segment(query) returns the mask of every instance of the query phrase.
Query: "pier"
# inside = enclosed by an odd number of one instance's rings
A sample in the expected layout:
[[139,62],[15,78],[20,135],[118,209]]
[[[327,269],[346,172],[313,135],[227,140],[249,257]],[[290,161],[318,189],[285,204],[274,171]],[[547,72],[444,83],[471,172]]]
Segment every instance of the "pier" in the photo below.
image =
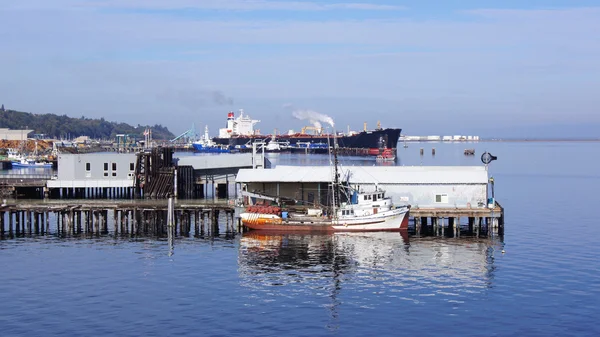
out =
[[[65,236],[83,234],[98,235],[112,233],[116,235],[133,236],[162,236],[167,234],[168,206],[166,202],[109,202],[80,200],[67,203],[50,202],[46,203],[27,202],[16,204],[1,204],[0,209],[0,233],[2,238],[20,236],[54,234]],[[192,231],[194,236],[219,235],[220,231],[219,223],[225,223],[225,233],[229,235],[234,234],[239,229],[235,217],[235,208],[227,203],[175,203],[173,224],[175,233],[189,236]]]
[[496,232],[501,235],[504,233],[504,209],[499,203],[495,202],[493,207],[477,208],[411,208],[409,222],[412,226],[412,229],[416,235],[437,235],[459,237],[464,229],[470,235],[478,237],[485,232]]
[[[168,206],[166,201],[123,201],[119,202],[76,200],[67,203],[51,202],[38,202],[31,200],[17,204],[1,204],[0,209],[0,239],[41,235],[57,235],[63,237],[82,235],[112,235],[126,237],[165,237],[168,232]],[[504,210],[497,202],[494,208],[476,209],[448,209],[412,208],[410,212],[409,233],[416,236],[434,236],[457,237],[464,235],[470,237],[484,237],[493,234],[504,235]],[[174,202],[173,233],[178,236],[194,237],[218,236],[223,234],[229,238],[248,230],[241,226],[236,207],[230,202],[211,203],[191,202]]]

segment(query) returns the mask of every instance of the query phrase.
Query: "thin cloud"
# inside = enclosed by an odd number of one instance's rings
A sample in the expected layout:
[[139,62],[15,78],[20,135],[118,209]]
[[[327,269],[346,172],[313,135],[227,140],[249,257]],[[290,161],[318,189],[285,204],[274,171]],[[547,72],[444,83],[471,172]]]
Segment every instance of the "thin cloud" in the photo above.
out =
[[[600,77],[600,35],[589,33],[600,30],[600,8],[576,8],[553,10],[500,10],[488,9],[459,12],[461,19],[423,20],[404,13],[402,18],[375,20],[365,12],[344,21],[337,15],[325,20],[314,20],[314,12],[350,8],[368,10],[369,4],[340,3],[327,5],[310,2],[259,1],[255,2],[231,1],[96,1],[95,6],[79,7],[84,2],[71,0],[22,0],[11,6],[13,10],[23,10],[16,15],[5,7],[0,10],[0,21],[11,30],[0,30],[1,46],[11,52],[0,54],[0,90],[7,105],[36,112],[55,111],[74,115],[111,112],[125,116],[135,114],[146,123],[183,124],[201,111],[205,116],[235,107],[245,108],[253,117],[264,120],[261,128],[268,129],[269,117],[255,115],[268,109],[268,104],[249,105],[249,97],[277,103],[270,113],[281,113],[281,102],[292,101],[323,111],[344,111],[342,125],[356,118],[362,126],[362,116],[388,109],[392,123],[402,124],[402,119],[429,110],[433,114],[445,112],[458,122],[456,111],[463,111],[465,124],[482,115],[494,124],[502,114],[521,119],[561,118],[598,119],[592,115],[600,101],[595,91]],[[161,14],[164,8],[183,8],[187,6],[202,9],[219,8],[237,10],[298,10],[293,19],[262,15],[260,20],[240,20],[239,14],[220,20]],[[359,112],[353,102],[369,98],[402,100],[402,104],[388,103],[377,106],[366,104]],[[321,96],[336,97],[335,103],[324,107],[297,98]],[[153,12],[119,10],[138,7]],[[465,12],[472,17],[463,21]]]
[[338,10],[342,9],[349,10],[381,11],[400,10],[404,10],[406,7],[393,5],[383,5],[364,3],[345,3],[323,4],[307,1],[275,1],[255,0],[251,1],[243,0],[207,0],[203,1],[189,0],[171,0],[167,1],[161,0],[97,0],[85,4],[85,6],[118,8],[137,9],[165,10],[188,9],[211,10],[273,11],[315,11]]

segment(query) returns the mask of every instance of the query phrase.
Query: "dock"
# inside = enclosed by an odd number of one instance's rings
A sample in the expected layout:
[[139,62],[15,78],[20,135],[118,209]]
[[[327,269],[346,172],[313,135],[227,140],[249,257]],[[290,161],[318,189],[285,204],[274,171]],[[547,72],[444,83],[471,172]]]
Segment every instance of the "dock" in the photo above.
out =
[[[166,237],[168,229],[168,207],[165,201],[122,201],[118,202],[106,201],[74,200],[70,202],[39,202],[31,201],[25,203],[0,205],[0,239],[49,235],[64,237],[83,235],[93,236],[110,235],[125,237]],[[471,237],[483,237],[496,234],[503,235],[504,223],[504,209],[497,203],[495,208],[466,210],[462,209],[446,209],[412,208],[410,212],[409,233],[416,236],[434,236],[457,237],[463,235]],[[228,238],[249,231],[241,225],[238,213],[243,209],[235,206],[232,201],[216,202],[176,202],[174,208],[174,235],[188,237],[213,237],[223,234]]]
[[504,233],[504,208],[496,201],[492,207],[478,208],[411,208],[410,213],[409,223],[412,224],[412,229],[416,235],[427,234],[460,237],[462,231],[466,231],[470,235],[479,236],[488,232],[496,232],[501,235]]
[[[159,237],[167,234],[167,216],[168,210],[167,203],[151,201],[133,202],[123,201],[119,202],[78,200],[71,202],[31,202],[8,204],[1,204],[0,209],[0,234],[2,238],[29,235],[35,235],[56,234],[62,236],[82,234],[98,235],[111,233],[115,235],[136,236],[150,235]],[[235,207],[225,202],[219,203],[187,203],[177,202],[174,208],[174,222],[175,232],[181,235],[189,235],[192,230],[195,236],[214,235],[219,235],[220,230],[219,223],[225,223],[225,234],[232,234],[236,232]]]
[[[218,219],[224,217],[226,232],[234,233],[234,222],[240,228],[234,205],[252,205],[252,200],[242,196],[244,191],[255,192],[270,196],[289,198],[299,205],[326,205],[330,200],[328,189],[331,173],[330,166],[295,166],[277,165],[273,169],[263,153],[229,154],[214,156],[186,156],[174,158],[173,149],[158,147],[135,153],[60,154],[58,174],[8,174],[0,176],[0,200],[7,199],[0,207],[2,234],[43,233],[48,231],[50,219],[56,223],[56,233],[82,233],[99,234],[111,232],[137,235],[142,234],[162,235],[165,231],[167,216],[165,199],[172,197],[176,200],[176,222],[180,233],[192,233],[218,232]],[[348,166],[343,180],[355,189],[383,189],[396,205],[411,205],[409,227],[417,235],[484,235],[489,231],[504,233],[504,209],[494,198],[494,182],[486,166]]]

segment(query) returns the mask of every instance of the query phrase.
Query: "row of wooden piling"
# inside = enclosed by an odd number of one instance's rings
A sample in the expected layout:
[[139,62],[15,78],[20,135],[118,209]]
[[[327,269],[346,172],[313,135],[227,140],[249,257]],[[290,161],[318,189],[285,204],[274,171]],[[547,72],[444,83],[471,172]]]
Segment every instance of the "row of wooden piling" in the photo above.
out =
[[135,191],[133,187],[99,187],[77,188],[55,188],[49,189],[44,186],[44,198],[63,199],[133,199]]
[[[132,236],[145,235],[164,236],[167,232],[167,209],[163,207],[118,207],[101,207],[73,205],[58,207],[4,207],[0,209],[0,236],[4,236],[40,234],[51,234],[55,233],[60,235],[91,234],[109,234],[109,219],[112,218],[112,233]],[[233,208],[222,207],[218,208],[210,208],[199,206],[186,206],[186,208],[175,208],[174,229],[175,234],[189,236],[193,232],[194,236],[213,235],[219,235],[219,220],[224,215],[226,224],[225,229],[226,234],[234,233],[242,228],[236,222]],[[51,228],[51,216],[56,225]]]
[[461,223],[461,217],[417,217],[412,218],[415,232],[418,235],[424,234],[437,235],[442,235],[444,236],[449,234],[455,237],[460,237],[462,232],[463,233],[474,236],[487,235],[490,231],[502,234],[504,229],[503,222],[503,218],[495,217],[467,217],[465,223]]

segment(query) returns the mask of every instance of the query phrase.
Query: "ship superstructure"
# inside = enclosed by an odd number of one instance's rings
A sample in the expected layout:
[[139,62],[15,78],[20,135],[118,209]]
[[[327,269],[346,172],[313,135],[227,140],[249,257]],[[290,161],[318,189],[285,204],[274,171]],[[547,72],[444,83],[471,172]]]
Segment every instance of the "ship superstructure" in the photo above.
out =
[[243,109],[239,109],[240,115],[236,119],[233,111],[228,112],[226,127],[219,129],[219,138],[228,138],[240,136],[251,136],[255,135],[254,126],[257,123],[261,120],[255,120],[251,119],[248,115],[244,115]]

